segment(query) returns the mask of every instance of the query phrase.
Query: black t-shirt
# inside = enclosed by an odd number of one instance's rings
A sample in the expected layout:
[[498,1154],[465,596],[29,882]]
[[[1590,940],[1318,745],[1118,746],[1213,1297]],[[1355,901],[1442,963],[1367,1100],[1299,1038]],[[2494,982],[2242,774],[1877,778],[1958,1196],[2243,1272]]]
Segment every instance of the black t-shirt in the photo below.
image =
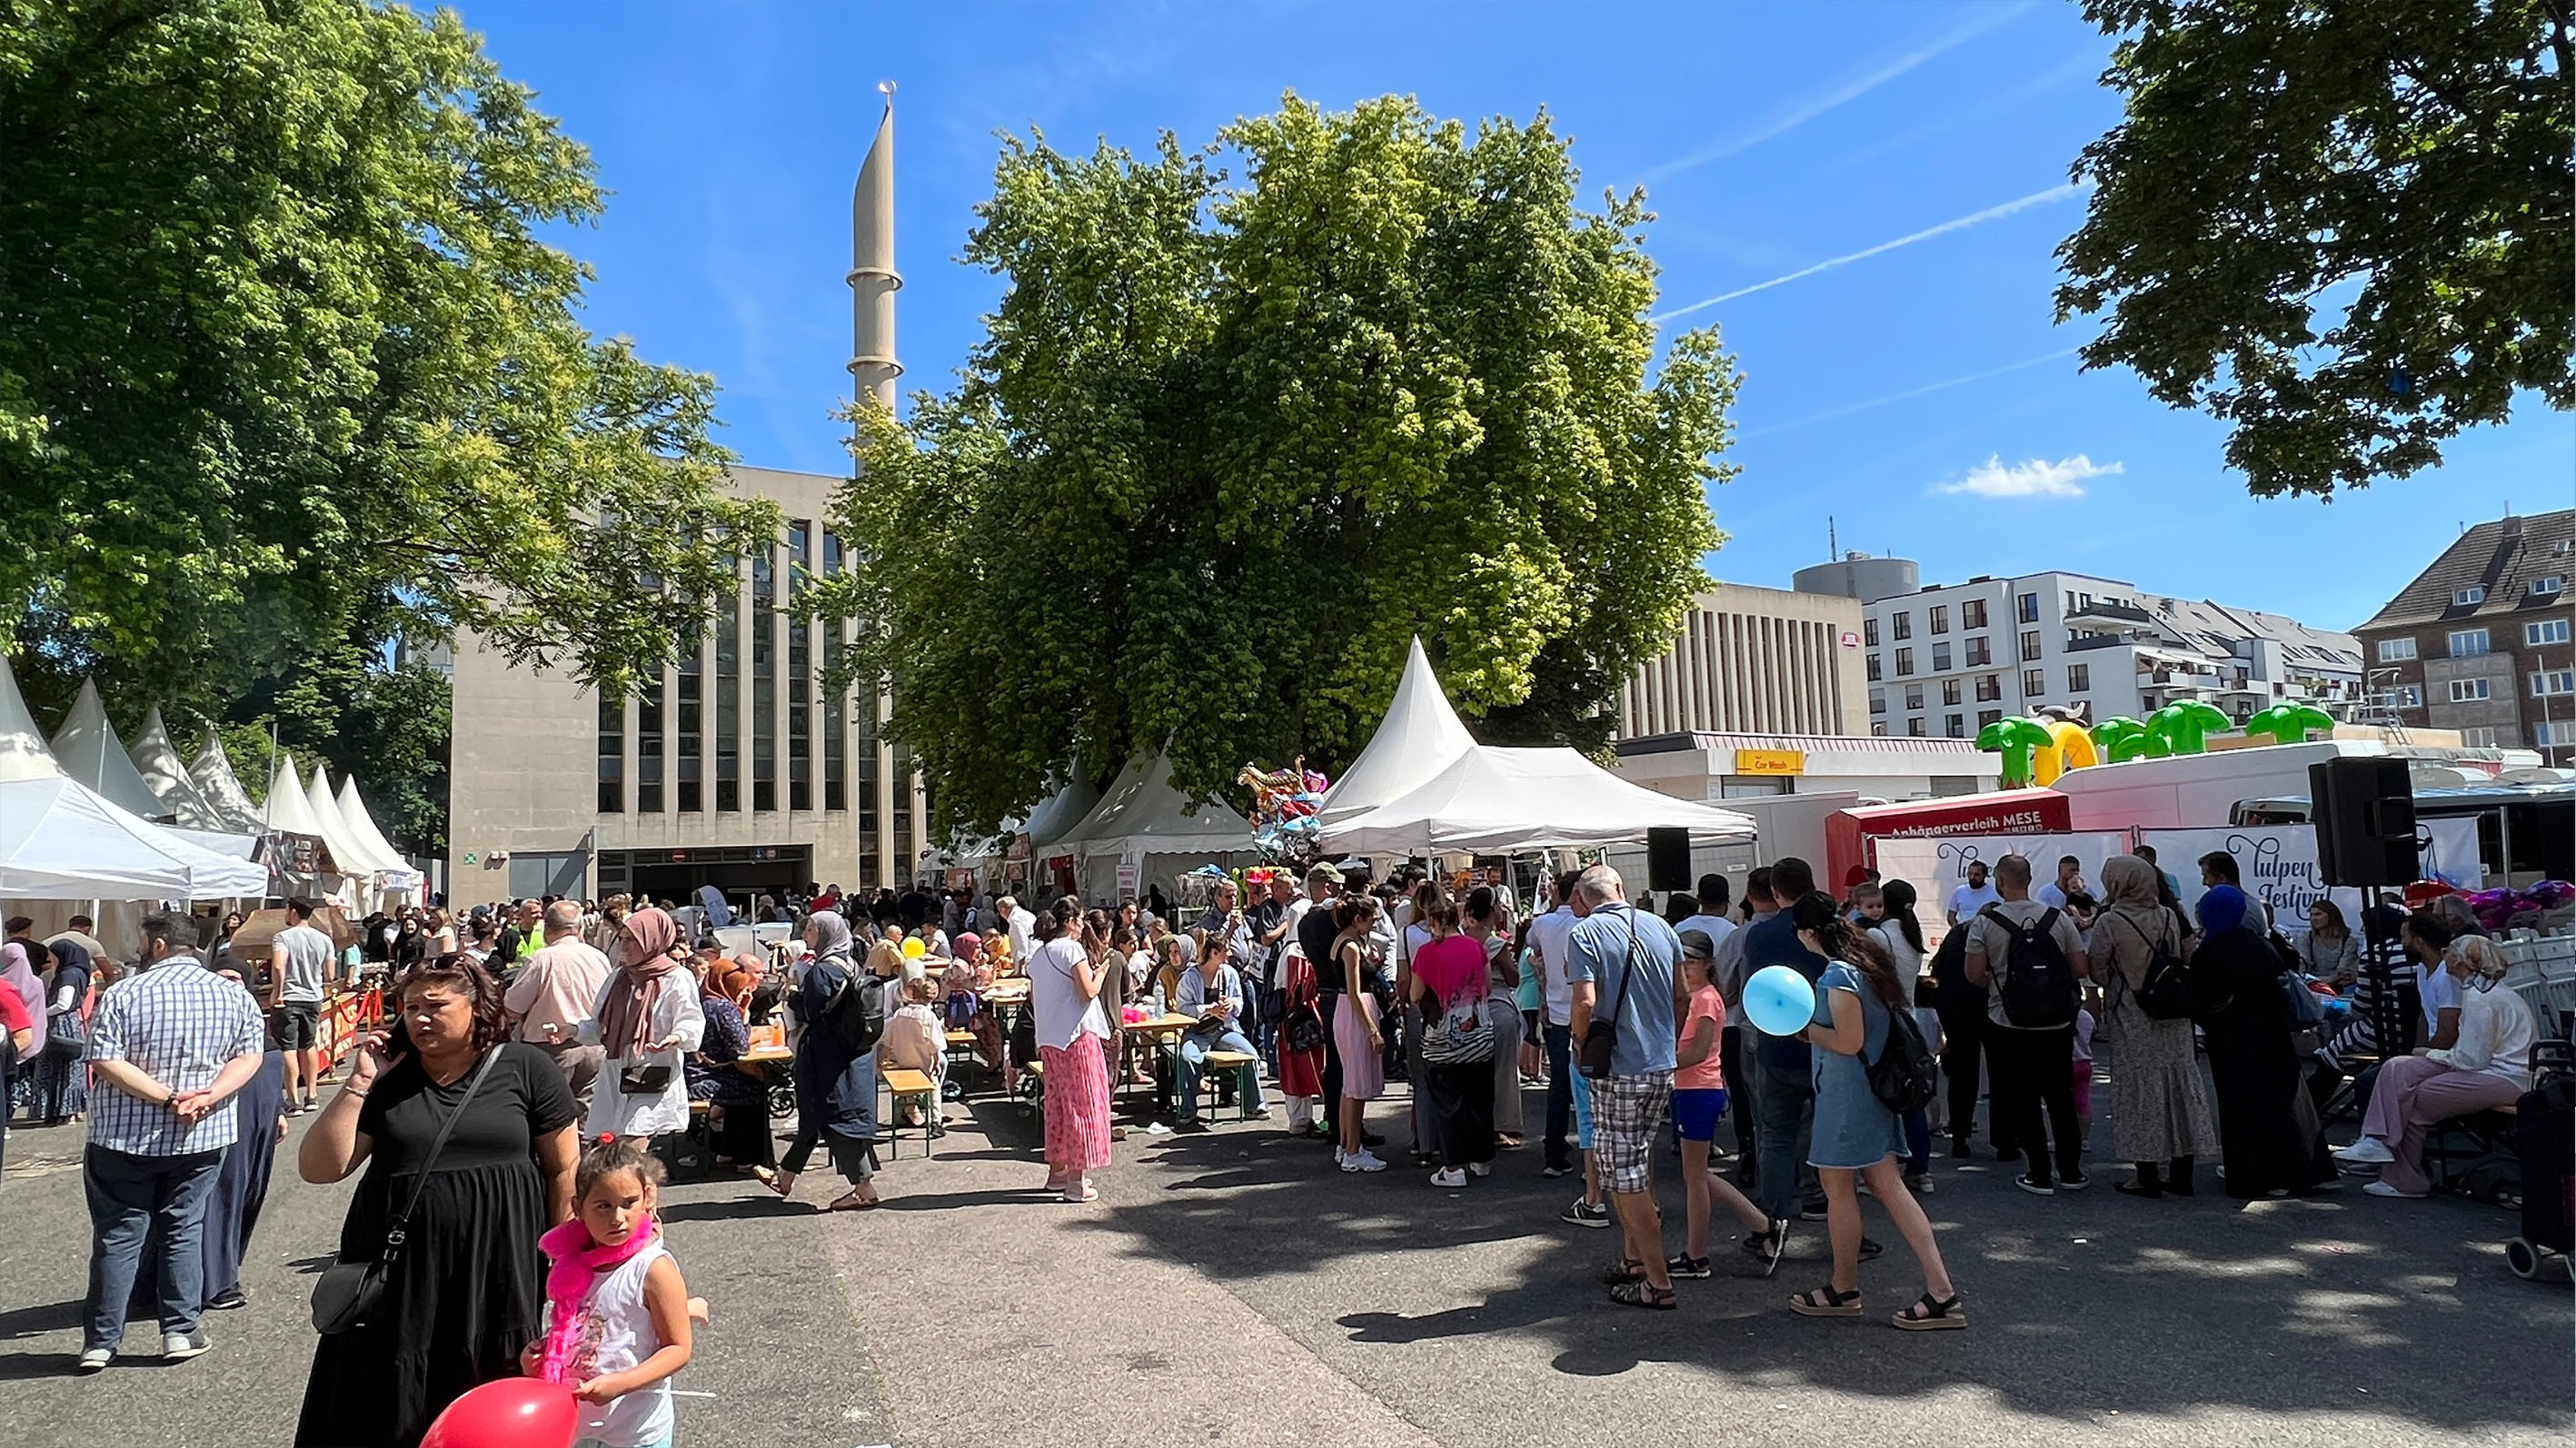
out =
[[[578,1120],[579,1108],[560,1067],[533,1046],[512,1042],[497,1046],[500,1054],[437,1158],[438,1172],[534,1161],[533,1142]],[[391,1175],[416,1173],[472,1077],[471,1072],[445,1088],[431,1082],[414,1055],[394,1064],[374,1083],[361,1107],[357,1130],[371,1140],[371,1171]]]
[[1332,959],[1333,943],[1339,933],[1334,914],[1334,900],[1313,903],[1298,923],[1297,938],[1316,973],[1320,990],[1326,994],[1340,993],[1345,982],[1344,973],[1336,967]]

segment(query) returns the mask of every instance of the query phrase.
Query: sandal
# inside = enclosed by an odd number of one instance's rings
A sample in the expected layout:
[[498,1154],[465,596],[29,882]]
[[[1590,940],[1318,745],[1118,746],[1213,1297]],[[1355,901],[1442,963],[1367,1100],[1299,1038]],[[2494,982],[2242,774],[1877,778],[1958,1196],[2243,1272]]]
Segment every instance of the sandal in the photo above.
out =
[[855,1191],[844,1195],[831,1203],[823,1210],[830,1212],[863,1211],[877,1208],[882,1200],[876,1197],[860,1198]]
[[1616,1286],[1623,1283],[1641,1281],[1645,1279],[1644,1262],[1623,1258],[1616,1261],[1602,1272],[1602,1280],[1605,1285]]
[[1669,1287],[1656,1287],[1639,1278],[1618,1283],[1610,1288],[1609,1296],[1611,1300],[1622,1305],[1657,1310],[1675,1310],[1678,1305],[1676,1293]]
[[797,1174],[777,1170],[764,1166],[756,1166],[751,1169],[753,1179],[783,1199],[792,1193]]
[[1937,1299],[1927,1292],[1917,1302],[1891,1318],[1892,1325],[1902,1330],[1921,1331],[1965,1328],[1967,1321],[1960,1307],[1960,1299],[1955,1292],[1946,1299]]
[[1824,1317],[1856,1317],[1862,1315],[1861,1292],[1856,1289],[1848,1293],[1838,1292],[1829,1285],[1794,1295],[1789,1299],[1792,1312],[1800,1315]]
[[1081,1187],[1078,1194],[1074,1190],[1068,1189],[1061,1192],[1062,1200],[1069,1204],[1084,1204],[1095,1200],[1098,1194],[1096,1187],[1086,1184]]

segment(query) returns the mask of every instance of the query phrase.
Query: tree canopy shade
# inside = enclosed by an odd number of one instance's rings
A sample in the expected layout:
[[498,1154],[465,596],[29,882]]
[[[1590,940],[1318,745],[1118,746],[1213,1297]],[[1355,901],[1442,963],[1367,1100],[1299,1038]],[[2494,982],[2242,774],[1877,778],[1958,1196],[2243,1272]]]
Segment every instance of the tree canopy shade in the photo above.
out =
[[[502,74],[456,18],[346,0],[0,0],[0,556],[0,639],[61,680],[93,672],[130,715],[160,700],[181,729],[255,692],[284,693],[310,656],[467,626],[507,653],[622,690],[737,588],[729,533],[771,534],[775,510],[724,495],[707,377],[641,361],[623,341],[594,341],[574,316],[588,270],[540,231],[595,216],[601,201],[589,157]],[[352,676],[308,692],[307,706],[367,688]]]
[[2168,405],[2205,408],[2234,427],[2226,454],[2256,495],[2328,493],[2437,463],[2443,442],[2474,423],[2503,421],[2524,389],[2562,410],[2575,403],[2576,304],[2570,301],[2572,80],[2569,0],[2346,0],[2330,5],[2274,0],[2086,0],[2087,17],[2120,40],[2104,81],[2126,97],[2126,120],[2085,150],[2073,173],[2097,183],[2085,226],[2059,249],[2068,279],[2056,294],[2059,316],[2109,312],[2103,333],[2082,351],[2088,367],[2131,366]]
[[1599,744],[1611,683],[1666,643],[1718,534],[1703,489],[1733,474],[1720,459],[1739,373],[1711,330],[1678,336],[1652,379],[1654,268],[1642,251],[1642,196],[1578,208],[1576,167],[1547,117],[1459,126],[1391,96],[1331,114],[1290,95],[1276,114],[1234,122],[1205,150],[1056,152],[1040,135],[1007,141],[965,257],[1009,282],[956,392],[918,399],[909,430],[869,408],[855,412],[860,473],[837,524],[867,550],[853,573],[810,595],[819,608],[864,620],[849,664],[893,683],[892,733],[915,749],[946,819],[986,827],[1034,802],[1078,758],[1095,779],[1168,744],[1175,784],[1192,793],[1227,783],[1248,758],[1338,767],[1365,743],[1418,631],[1460,711],[1514,742]]

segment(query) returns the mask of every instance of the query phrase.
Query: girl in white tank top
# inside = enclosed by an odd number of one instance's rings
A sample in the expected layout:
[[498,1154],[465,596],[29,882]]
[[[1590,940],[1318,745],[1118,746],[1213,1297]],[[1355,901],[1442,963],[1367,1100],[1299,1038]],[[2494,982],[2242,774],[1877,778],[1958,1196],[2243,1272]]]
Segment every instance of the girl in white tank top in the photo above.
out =
[[525,1371],[572,1388],[582,1407],[578,1448],[669,1448],[674,1426],[669,1380],[691,1359],[691,1310],[684,1280],[660,1235],[655,1209],[662,1170],[642,1142],[606,1137],[584,1153],[576,1169],[577,1216],[540,1239],[553,1264],[547,1280],[545,1331],[522,1355]]

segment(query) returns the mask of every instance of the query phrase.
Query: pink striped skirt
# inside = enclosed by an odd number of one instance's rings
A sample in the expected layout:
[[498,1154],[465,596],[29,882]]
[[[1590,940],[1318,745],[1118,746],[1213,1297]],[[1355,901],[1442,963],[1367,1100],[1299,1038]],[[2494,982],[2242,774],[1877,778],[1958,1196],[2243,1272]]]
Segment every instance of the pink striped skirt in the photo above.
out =
[[1113,1159],[1109,1091],[1101,1037],[1086,1032],[1076,1035],[1070,1047],[1041,1046],[1046,1107],[1045,1157],[1057,1174],[1081,1173],[1107,1166]]

